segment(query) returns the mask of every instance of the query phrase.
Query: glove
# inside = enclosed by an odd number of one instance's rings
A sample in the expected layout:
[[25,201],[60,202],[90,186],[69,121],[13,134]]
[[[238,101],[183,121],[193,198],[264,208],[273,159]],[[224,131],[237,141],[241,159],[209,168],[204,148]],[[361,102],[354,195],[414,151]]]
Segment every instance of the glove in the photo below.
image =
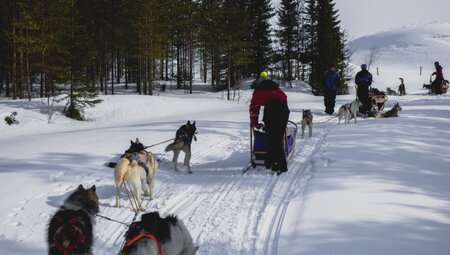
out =
[[253,127],[257,129],[262,129],[260,128],[264,127],[264,125],[260,123],[254,123],[256,124],[252,124],[252,128]]

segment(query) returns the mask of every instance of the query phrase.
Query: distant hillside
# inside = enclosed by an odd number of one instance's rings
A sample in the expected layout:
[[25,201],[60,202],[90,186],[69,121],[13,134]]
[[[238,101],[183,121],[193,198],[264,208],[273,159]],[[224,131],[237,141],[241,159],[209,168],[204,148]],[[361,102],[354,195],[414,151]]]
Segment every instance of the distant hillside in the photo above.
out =
[[[380,52],[376,61],[370,70],[374,75],[375,83],[372,85],[384,90],[387,86],[394,87],[399,86],[399,77],[404,78],[408,89],[412,89],[420,91],[424,83],[429,83],[430,75],[434,70],[433,62],[439,61],[444,69],[444,76],[450,78],[450,23],[434,23],[421,26],[408,26],[359,38],[354,40],[350,43],[350,47],[354,51],[351,62],[356,66],[355,71],[360,71],[359,66],[366,61],[368,53],[372,47],[378,48]],[[379,68],[379,75],[376,75],[376,68]],[[420,68],[422,65],[422,75],[420,75]]]
[[370,48],[375,47],[381,50],[380,58],[375,65],[382,67],[386,65],[390,66],[413,67],[421,66],[425,67],[433,65],[434,61],[439,61],[445,67],[450,67],[450,23],[435,23],[422,26],[408,26],[359,38],[352,41],[349,46],[355,51],[351,61],[356,64],[364,62]]

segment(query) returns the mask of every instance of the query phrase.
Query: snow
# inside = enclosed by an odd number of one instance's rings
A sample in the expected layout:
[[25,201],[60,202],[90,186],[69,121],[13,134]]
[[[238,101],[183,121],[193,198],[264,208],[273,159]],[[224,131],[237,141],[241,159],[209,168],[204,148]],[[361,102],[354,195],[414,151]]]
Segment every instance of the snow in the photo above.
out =
[[[367,57],[371,48],[377,48],[380,52],[370,70],[374,77],[374,87],[385,90],[386,87],[397,88],[400,83],[399,78],[405,78],[406,92],[422,93],[421,89],[423,84],[429,84],[431,72],[434,72],[434,62],[437,61],[443,66],[444,76],[448,72],[450,64],[450,29],[450,23],[432,23],[425,25],[412,25],[358,38],[350,43],[350,48],[355,51],[352,57],[352,61],[358,71],[360,65],[367,62]],[[422,67],[422,76],[420,73],[420,67]],[[379,75],[377,75],[377,67],[379,71]]]
[[[178,91],[160,92],[158,96],[116,95],[102,96],[103,103],[85,112],[89,121],[80,122],[60,117],[47,125],[46,107],[41,100],[0,100],[0,114],[2,118],[16,110],[20,124],[12,126],[0,123],[0,167],[1,191],[0,254],[45,254],[47,250],[45,239],[48,221],[71,192],[80,184],[97,186],[102,215],[124,222],[130,222],[134,215],[123,191],[121,197],[122,208],[115,208],[113,170],[104,166],[106,162],[115,161],[137,136],[146,146],[172,138],[177,128],[188,120],[195,120],[198,128],[198,141],[193,143],[192,176],[182,167],[174,173],[170,153],[163,158],[156,176],[154,200],[143,199],[148,211],[159,210],[163,215],[176,214],[184,221],[199,249],[198,254],[347,254],[445,254],[450,248],[450,158],[450,95],[431,96],[421,89],[421,83],[426,81],[426,77],[406,72],[417,66],[416,61],[399,67],[407,83],[407,97],[390,96],[386,110],[399,102],[403,109],[396,119],[358,119],[358,124],[340,125],[323,112],[323,99],[304,92],[303,85],[285,90],[288,95],[292,121],[299,122],[302,108],[312,109],[316,123],[312,138],[301,139],[298,135],[297,148],[286,173],[278,176],[260,168],[242,175],[242,170],[249,162],[248,103],[252,90],[242,89],[239,102],[228,102],[219,94],[197,89],[191,96]],[[96,222],[94,254],[115,254],[123,241],[125,226],[98,218]],[[383,72],[376,78],[376,86],[398,81],[396,76]],[[337,107],[354,99],[354,95],[337,96]],[[396,69],[396,61],[392,58],[378,62],[389,69]],[[150,148],[158,157],[163,156],[165,144]],[[423,47],[437,52],[438,48],[426,47],[431,41],[427,39]],[[399,51],[392,50],[392,54],[400,55]]]

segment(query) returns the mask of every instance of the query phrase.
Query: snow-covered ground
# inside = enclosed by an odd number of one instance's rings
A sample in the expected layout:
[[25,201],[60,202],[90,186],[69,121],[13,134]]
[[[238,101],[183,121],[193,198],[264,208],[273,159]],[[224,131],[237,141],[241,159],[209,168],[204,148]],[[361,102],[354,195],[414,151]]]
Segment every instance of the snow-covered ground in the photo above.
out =
[[[125,222],[131,221],[134,215],[123,191],[121,208],[115,208],[113,170],[104,166],[105,162],[114,161],[129,145],[129,141],[138,137],[147,146],[173,137],[177,128],[188,120],[196,120],[198,129],[198,141],[193,143],[192,176],[183,166],[178,173],[173,171],[170,153],[162,159],[155,181],[156,199],[144,202],[148,211],[159,210],[163,215],[176,214],[183,220],[200,248],[197,254],[328,254],[408,254],[447,254],[450,249],[450,123],[450,95],[428,96],[421,86],[429,78],[406,72],[418,64],[413,62],[398,69],[404,73],[408,95],[403,97],[390,96],[386,110],[399,101],[403,109],[397,119],[358,119],[358,123],[338,126],[336,119],[326,122],[330,117],[323,114],[323,98],[313,96],[302,88],[287,89],[292,121],[300,121],[301,109],[307,108],[313,111],[316,123],[312,138],[301,139],[298,135],[296,151],[289,165],[289,172],[278,176],[262,169],[242,174],[242,170],[249,162],[248,102],[252,90],[241,91],[239,103],[222,100],[222,94],[197,90],[190,96],[177,91],[162,92],[157,96],[119,95],[102,97],[103,103],[85,113],[89,121],[79,122],[61,116],[48,125],[45,105],[39,100],[28,101],[0,99],[0,115],[2,119],[13,111],[18,113],[19,125],[10,126],[0,123],[0,205],[0,254],[46,254],[45,240],[48,221],[71,192],[79,185],[96,185],[103,215]],[[116,254],[123,241],[125,226],[98,218],[95,227],[95,241],[94,254]],[[398,82],[396,74],[379,73],[375,85]],[[401,54],[393,50],[398,57],[382,62],[387,69],[394,69]],[[353,100],[354,95],[338,96],[337,105]],[[165,144],[150,149],[158,156],[163,156]]]

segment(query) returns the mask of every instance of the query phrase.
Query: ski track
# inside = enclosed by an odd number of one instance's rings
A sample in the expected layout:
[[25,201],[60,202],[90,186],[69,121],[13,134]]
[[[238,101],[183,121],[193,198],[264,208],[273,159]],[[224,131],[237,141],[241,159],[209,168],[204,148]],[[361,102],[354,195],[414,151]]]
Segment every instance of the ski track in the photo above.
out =
[[[248,150],[248,141],[237,136],[230,139],[217,138],[206,140],[198,150],[197,145],[193,145],[194,150],[191,162],[194,174],[186,174],[186,167],[175,173],[172,161],[161,161],[155,182],[155,197],[152,201],[143,196],[143,204],[147,212],[158,210],[162,215],[175,214],[185,222],[196,244],[200,245],[199,254],[276,254],[282,225],[289,203],[298,189],[305,185],[308,179],[306,172],[313,166],[312,158],[323,142],[328,132],[329,124],[316,126],[314,136],[303,140],[299,134],[297,138],[296,150],[289,165],[289,172],[278,176],[267,170],[258,168],[242,174],[242,169],[229,170],[229,163],[239,165],[241,159],[229,159],[228,162],[218,161],[215,167],[209,171],[201,170],[196,174],[196,166],[201,167],[201,161],[208,157],[219,158],[225,147],[227,153]],[[54,189],[44,194],[38,194],[18,202],[18,206],[13,209],[4,223],[17,227],[14,235],[21,244],[32,235],[41,234],[39,230],[42,226],[26,224],[26,217],[38,217],[45,221],[49,220],[51,213],[34,213],[29,203],[39,198],[56,197],[57,201],[52,203],[62,204],[65,198],[77,186],[64,180],[65,172],[59,172],[49,178],[54,181]],[[127,226],[101,218],[96,218],[94,254],[117,254],[124,240],[124,236]],[[115,208],[115,190],[109,187],[99,195],[100,213],[115,220],[129,224],[135,215],[123,189],[120,195],[121,208]],[[111,171],[91,181],[99,187],[106,186],[113,186],[113,172]],[[204,187],[198,185],[198,179],[205,179],[200,183],[207,183],[211,179],[211,184]],[[177,164],[182,164],[183,156]],[[222,167],[227,170],[220,173]],[[88,175],[80,177],[85,180]],[[24,211],[33,213],[22,214]],[[242,132],[238,135],[246,135]]]
[[[282,225],[290,201],[307,182],[309,178],[308,173],[313,166],[313,158],[323,142],[332,123],[316,126],[313,137],[303,139],[298,134],[296,151],[289,165],[289,172],[278,176],[266,170],[259,169],[251,170],[245,174],[241,174],[241,168],[234,171],[226,171],[218,175],[217,171],[196,173],[196,168],[192,167],[194,174],[190,175],[185,173],[185,167],[181,168],[178,172],[174,172],[172,162],[162,161],[156,176],[163,180],[155,182],[156,199],[152,200],[143,200],[147,211],[157,210],[163,215],[174,214],[183,219],[189,230],[195,243],[200,246],[198,254],[276,254]],[[123,235],[127,228],[123,225],[116,223],[102,224],[102,229],[98,232],[95,249],[95,254],[106,254],[117,253],[123,241]],[[244,140],[215,138],[208,141],[197,151],[195,147],[191,161],[192,166],[201,166],[200,162],[206,157],[211,156],[216,157],[222,153],[224,147],[231,148],[247,149],[248,141]],[[100,203],[112,205],[103,208],[102,213],[107,216],[120,221],[130,222],[134,215],[123,191],[121,197],[122,208],[113,208],[114,196]],[[205,187],[196,184],[199,178],[211,179],[211,184]],[[217,169],[231,162],[221,162],[217,163]]]
[[277,254],[279,238],[285,215],[289,205],[289,203],[297,193],[296,191],[306,185],[306,183],[309,179],[308,170],[312,168],[312,160],[324,141],[328,132],[328,127],[320,129],[316,128],[316,135],[312,138],[304,140],[305,142],[303,149],[298,151],[289,167],[294,171],[294,176],[284,176],[285,178],[290,178],[286,186],[283,181],[278,182],[275,189],[280,190],[281,197],[272,197],[275,201],[271,203],[271,206],[276,208],[273,210],[273,217],[268,216],[269,222],[261,223],[264,225],[268,224],[269,228],[263,242],[264,243],[263,254]]

